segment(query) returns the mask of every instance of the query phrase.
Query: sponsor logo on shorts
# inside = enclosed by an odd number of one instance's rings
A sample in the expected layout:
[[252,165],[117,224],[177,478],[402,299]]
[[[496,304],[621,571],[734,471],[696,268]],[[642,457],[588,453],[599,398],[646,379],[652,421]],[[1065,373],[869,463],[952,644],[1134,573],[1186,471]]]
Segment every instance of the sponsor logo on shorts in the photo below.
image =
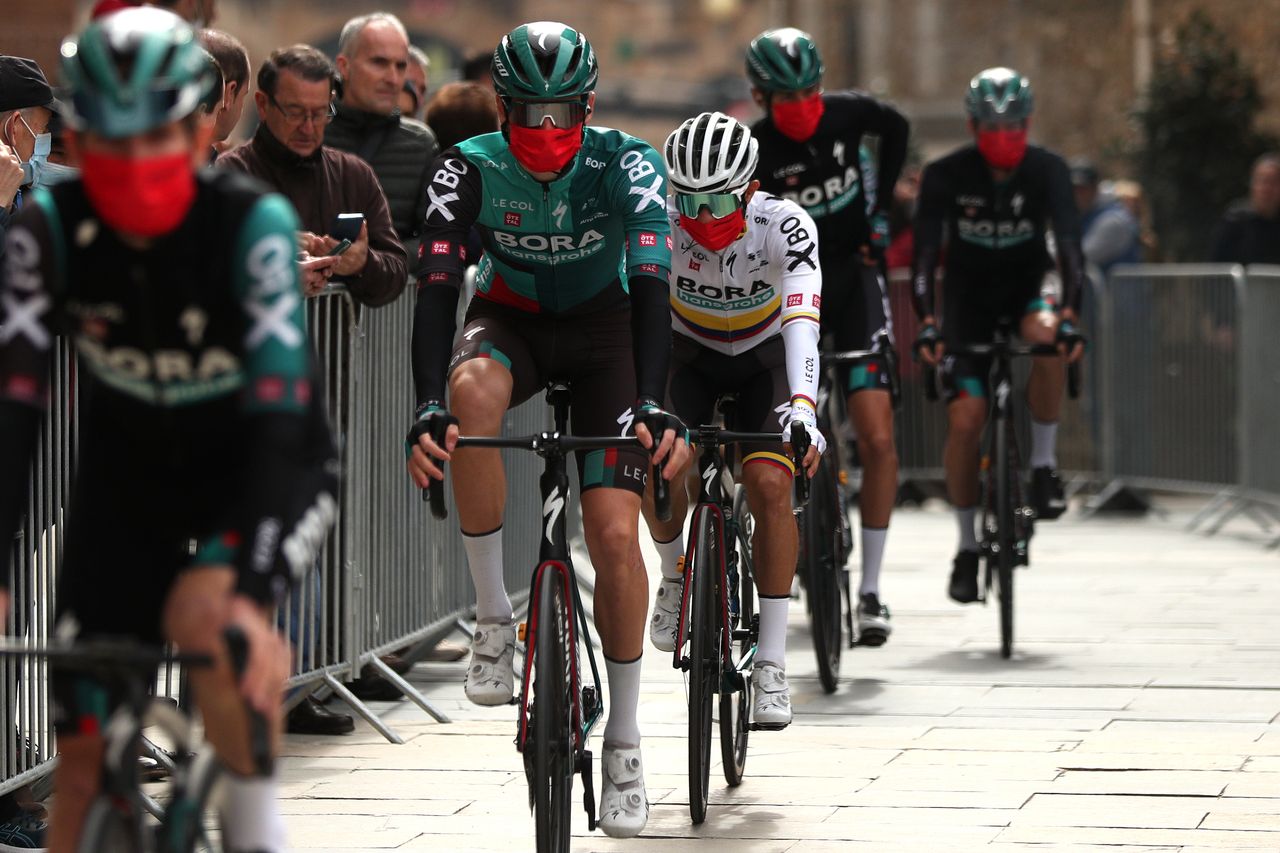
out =
[[429,274],[427,278],[428,282],[446,282],[449,278],[449,274],[442,272],[434,272]]

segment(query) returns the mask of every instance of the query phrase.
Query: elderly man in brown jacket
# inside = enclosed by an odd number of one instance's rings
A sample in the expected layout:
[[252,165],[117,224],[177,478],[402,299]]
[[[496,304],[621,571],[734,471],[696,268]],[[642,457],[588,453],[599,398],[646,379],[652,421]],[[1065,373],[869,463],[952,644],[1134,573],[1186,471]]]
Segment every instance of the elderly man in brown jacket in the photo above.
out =
[[[261,123],[253,139],[219,157],[215,166],[240,170],[260,179],[292,201],[302,223],[301,249],[316,260],[304,260],[305,288],[310,297],[320,292],[329,278],[345,283],[352,296],[363,305],[378,306],[392,302],[402,291],[408,279],[408,259],[391,221],[387,201],[371,168],[358,157],[323,145],[325,127],[334,115],[335,68],[326,56],[311,46],[298,45],[274,51],[260,68],[255,101]],[[340,242],[328,234],[339,213],[362,213],[366,219],[357,239],[339,257],[323,258]]]

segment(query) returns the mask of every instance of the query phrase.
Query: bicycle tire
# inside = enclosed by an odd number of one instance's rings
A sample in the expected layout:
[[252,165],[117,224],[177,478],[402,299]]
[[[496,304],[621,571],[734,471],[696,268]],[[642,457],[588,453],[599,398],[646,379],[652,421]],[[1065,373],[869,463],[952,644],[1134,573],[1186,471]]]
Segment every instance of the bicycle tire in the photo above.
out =
[[569,853],[571,837],[572,782],[574,773],[574,761],[572,703],[570,693],[572,689],[569,610],[564,591],[564,580],[560,571],[546,566],[540,576],[534,671],[534,773],[533,777],[536,832],[536,850],[540,853]]
[[151,837],[144,831],[138,815],[127,813],[107,795],[99,795],[92,803],[86,815],[77,849],[78,853],[151,853],[154,849]]
[[803,512],[800,557],[806,577],[805,589],[812,637],[820,682],[825,693],[831,694],[837,691],[842,650],[842,607],[843,595],[838,574],[843,568],[839,561],[843,546],[843,536],[836,514],[840,510],[836,490],[839,486],[833,458],[825,454],[810,484],[809,505]]
[[[722,765],[726,783],[731,787],[738,787],[743,780],[749,740],[751,704],[751,683],[748,675],[743,678],[742,689],[732,692],[722,691],[719,698],[719,722]],[[745,489],[739,484],[734,501],[733,516],[737,523],[740,558],[738,563],[739,579],[739,620],[737,629],[745,633],[734,645],[736,652],[734,660],[739,661],[748,654],[756,642],[754,623],[754,589],[749,569],[751,541],[754,525],[745,496]]]
[[221,763],[210,747],[199,752],[183,772],[183,781],[174,787],[174,795],[166,807],[164,819],[157,831],[159,853],[196,853],[201,839],[206,837],[203,821],[205,813],[221,777]]
[[1014,635],[1013,608],[1014,597],[1013,572],[1016,561],[1016,536],[1014,512],[1015,474],[1011,461],[1012,446],[1011,442],[1012,420],[1006,420],[996,424],[996,500],[998,549],[996,554],[1000,617],[1001,657],[1008,660],[1012,655]]
[[696,546],[692,566],[694,587],[690,609],[692,618],[688,702],[688,768],[690,816],[693,824],[699,825],[705,821],[709,795],[712,724],[712,701],[719,688],[719,604],[716,580],[721,569],[721,544],[713,512],[704,508],[697,513]]

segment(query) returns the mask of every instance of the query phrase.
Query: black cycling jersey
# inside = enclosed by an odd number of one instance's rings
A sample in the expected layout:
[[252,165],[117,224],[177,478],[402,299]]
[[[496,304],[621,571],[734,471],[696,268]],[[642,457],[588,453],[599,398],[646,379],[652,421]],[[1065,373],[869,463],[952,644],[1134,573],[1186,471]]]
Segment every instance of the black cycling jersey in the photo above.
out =
[[[861,247],[870,244],[869,212],[885,211],[906,158],[909,124],[906,118],[892,107],[860,92],[842,91],[823,94],[824,111],[812,138],[799,143],[783,135],[767,116],[752,124],[752,132],[759,142],[759,163],[755,176],[767,192],[798,202],[815,221],[819,232],[819,250],[823,268],[837,266],[834,262],[859,252]],[[873,203],[868,205],[869,176],[863,174],[862,149],[868,136],[878,137],[878,146],[872,159],[878,164],[874,178]]]
[[923,172],[914,229],[913,301],[920,318],[935,314],[935,273],[945,237],[947,280],[968,281],[987,279],[998,281],[1038,280],[1053,266],[1046,242],[1047,225],[1052,224],[1063,282],[1062,303],[1078,311],[1083,292],[1083,258],[1079,221],[1067,165],[1059,155],[1037,146],[1028,146],[1024,158],[1007,180],[997,183],[990,168],[974,144],[965,146],[928,165]]
[[[308,570],[334,512],[333,442],[319,402],[295,259],[297,220],[289,203],[244,176],[205,169],[198,175],[196,198],[181,225],[141,250],[130,247],[97,218],[78,180],[36,193],[8,230],[4,270],[0,275],[0,536],[13,538],[27,494],[27,472],[41,410],[46,404],[51,347],[55,334],[73,339],[79,358],[80,481],[94,472],[128,482],[130,501],[88,500],[84,495],[111,495],[110,484],[78,482],[70,535],[146,518],[155,537],[209,537],[196,563],[231,563],[239,569],[238,591],[266,603],[279,596],[299,573]],[[78,572],[108,571],[127,557],[86,547]],[[316,471],[327,469],[329,484],[317,491]],[[8,583],[8,570],[0,571],[0,587]]]

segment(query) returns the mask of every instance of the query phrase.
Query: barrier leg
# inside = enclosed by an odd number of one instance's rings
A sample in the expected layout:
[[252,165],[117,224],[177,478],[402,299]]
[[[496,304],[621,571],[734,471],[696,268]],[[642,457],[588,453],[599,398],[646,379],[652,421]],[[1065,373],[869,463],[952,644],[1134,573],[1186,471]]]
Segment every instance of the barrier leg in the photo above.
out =
[[404,743],[403,739],[390,728],[359,699],[330,673],[326,672],[323,677],[326,685],[344,702],[357,714],[367,722],[385,738],[392,743],[399,745]]
[[1187,523],[1186,530],[1191,532],[1214,515],[1234,497],[1234,491],[1229,489],[1220,492]]
[[382,676],[439,723],[451,723],[451,719],[442,711],[437,708],[428,700],[409,682],[379,658],[375,656],[369,661]]

